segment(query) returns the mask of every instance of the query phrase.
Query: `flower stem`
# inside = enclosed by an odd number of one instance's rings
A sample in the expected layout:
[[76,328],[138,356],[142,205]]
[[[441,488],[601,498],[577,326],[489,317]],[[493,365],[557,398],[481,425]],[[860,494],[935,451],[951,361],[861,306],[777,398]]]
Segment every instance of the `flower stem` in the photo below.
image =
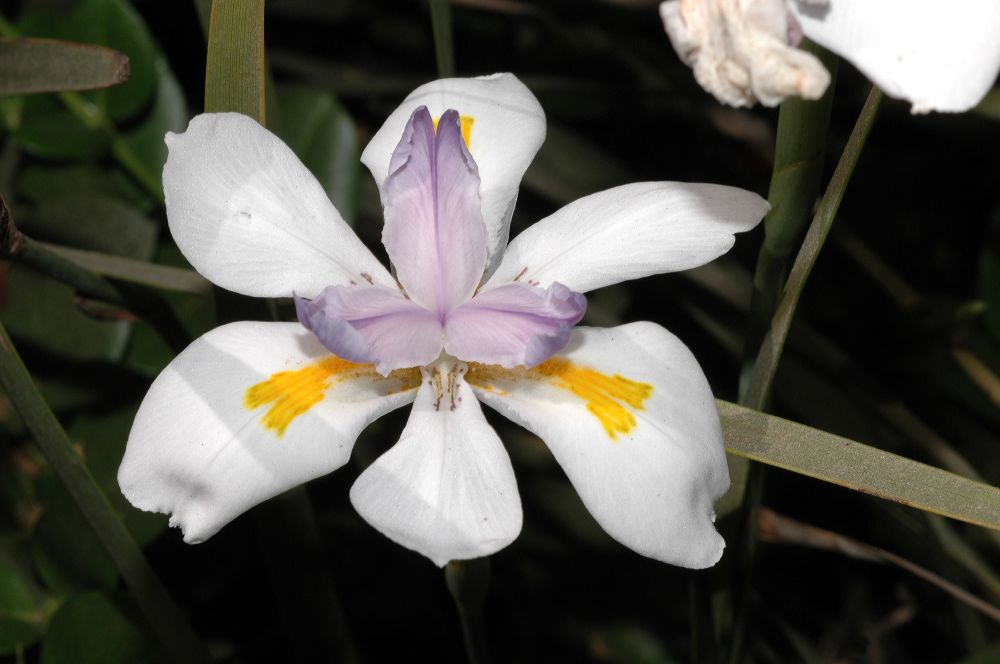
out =
[[[800,48],[817,56],[831,74],[831,82],[823,97],[813,102],[792,96],[782,103],[779,114],[774,163],[768,197],[771,209],[764,220],[765,238],[756,263],[747,330],[745,335],[739,389],[739,403],[760,410],[766,409],[768,394],[753,402],[747,400],[748,378],[757,361],[759,348],[785,283],[790,256],[800,238],[819,193],[839,61],[836,55],[806,39]],[[757,515],[762,497],[765,469],[763,465],[730,455],[727,459],[732,480],[731,489],[716,508],[720,515],[736,512],[733,528],[735,544],[732,565],[732,637],[729,662],[739,662],[741,657],[751,570],[757,542]]]
[[448,588],[455,602],[459,618],[461,622],[468,661],[472,664],[488,664],[489,660],[484,617],[483,606],[490,580],[490,561],[488,557],[467,560],[457,560],[449,562],[445,569],[445,577]]
[[854,127],[828,186],[819,204],[815,215],[796,258],[768,329],[763,339],[747,385],[744,400],[752,406],[763,402],[769,393],[796,307],[806,282],[832,226],[837,212],[876,117],[884,94],[873,85]]
[[182,613],[172,600],[122,521],[101,490],[79,454],[75,451],[69,438],[37,389],[5,329],[0,322],[0,381],[9,399],[24,421],[26,426],[128,585],[138,606],[148,621],[150,626],[174,661],[185,664],[211,661],[209,655]]
[[439,78],[449,78],[455,76],[455,64],[453,46],[451,12],[450,0],[429,0],[437,70]]
[[[766,405],[794,312],[807,279],[830,230],[851,177],[875,120],[883,95],[877,87],[872,86],[832,177],[821,199],[777,303],[773,317],[763,338],[740,403],[761,411]],[[737,555],[735,571],[738,580],[737,591],[744,590],[734,603],[736,614],[730,662],[737,662],[741,651],[749,572],[757,539],[757,528],[763,481],[763,466],[756,464],[750,466],[742,523],[741,549]]]
[[[831,84],[822,98],[814,102],[792,97],[782,103],[779,115],[774,164],[768,198],[772,209],[764,219],[765,238],[756,264],[748,328],[744,344],[744,355],[740,384],[740,396],[745,394],[750,371],[755,363],[760,346],[784,286],[789,262],[810,217],[819,193],[834,90],[836,85],[837,57],[813,43],[802,47],[817,56],[831,73]],[[751,403],[741,400],[741,405],[762,409],[765,403]]]

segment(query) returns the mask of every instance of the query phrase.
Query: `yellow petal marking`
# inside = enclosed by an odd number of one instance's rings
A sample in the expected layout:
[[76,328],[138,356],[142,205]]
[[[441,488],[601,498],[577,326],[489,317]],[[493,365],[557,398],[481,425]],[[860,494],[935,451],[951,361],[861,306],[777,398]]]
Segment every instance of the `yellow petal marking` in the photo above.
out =
[[[471,133],[475,120],[474,116],[460,115],[459,118],[460,120],[462,136],[467,148],[471,150]],[[433,124],[436,132],[441,117],[437,118],[433,118]]]
[[413,369],[394,371],[386,378],[377,373],[372,364],[356,364],[333,355],[297,370],[283,371],[272,374],[269,378],[248,388],[244,396],[244,406],[250,411],[271,404],[261,418],[261,422],[264,427],[273,431],[278,438],[282,437],[290,424],[298,417],[323,400],[326,391],[336,382],[353,379],[365,379],[386,384],[381,393],[385,395],[416,388],[420,383],[419,370]]
[[618,374],[608,375],[597,370],[574,363],[564,358],[554,357],[531,369],[522,368],[505,369],[496,365],[469,364],[466,380],[477,387],[504,396],[509,393],[493,384],[497,381],[515,381],[530,380],[543,381],[570,392],[585,402],[587,410],[599,421],[610,439],[616,442],[619,435],[628,435],[636,428],[637,421],[633,411],[642,411],[646,400],[652,395],[654,388],[651,384],[631,380]]

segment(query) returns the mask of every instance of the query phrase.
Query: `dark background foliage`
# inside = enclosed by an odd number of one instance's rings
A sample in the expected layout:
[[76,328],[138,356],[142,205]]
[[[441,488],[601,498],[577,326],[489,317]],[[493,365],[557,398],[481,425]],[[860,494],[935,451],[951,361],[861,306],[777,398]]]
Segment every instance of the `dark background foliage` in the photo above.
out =
[[[774,413],[940,466],[942,450],[962,455],[993,485],[1000,481],[1000,380],[1000,125],[988,113],[912,116],[906,103],[887,99],[804,297],[775,386]],[[146,549],[152,563],[222,662],[317,661],[335,645],[337,605],[362,661],[463,661],[460,626],[440,569],[379,535],[355,514],[346,496],[359,471],[398,438],[406,413],[382,419],[365,432],[348,467],[308,485],[322,549],[307,546],[292,517],[306,494],[287,496],[242,516],[206,543],[189,547],[160,518],[134,513],[117,494],[114,475],[132,416],[152,377],[175,353],[143,322],[124,321],[21,266],[0,264],[0,314],[49,400]],[[633,180],[679,180],[724,183],[766,194],[771,171],[777,110],[723,108],[699,88],[669,46],[652,2],[464,0],[453,5],[456,62],[460,76],[513,71],[536,93],[547,113],[550,135],[523,183],[514,222],[514,233],[582,195]],[[489,643],[496,661],[672,662],[692,658],[692,605],[703,599],[723,610],[735,594],[727,557],[711,572],[693,572],[646,560],[610,540],[592,520],[539,440],[491,416],[511,452],[524,504],[524,533],[494,558],[486,611]],[[268,123],[296,148],[361,235],[378,253],[381,218],[377,190],[356,159],[368,138],[410,89],[436,77],[429,12],[424,1],[272,0],[267,5],[267,49],[273,76]],[[747,656],[754,661],[985,662],[1000,656],[999,627],[937,588],[901,570],[823,550],[768,543],[760,544],[749,596]],[[41,662],[156,662],[158,655],[111,566],[0,394],[0,653]],[[0,187],[26,232],[64,244],[183,266],[156,198],[124,170],[104,138],[82,127],[49,96],[34,96],[16,105],[4,99]],[[144,166],[158,181],[159,135],[202,109],[206,45],[194,3],[156,0],[0,1],[0,9],[22,32],[110,44],[133,57],[131,90],[100,101],[123,137],[138,137]],[[998,540],[985,532],[779,470],[768,471],[764,504],[781,514],[891,550],[994,602]],[[653,320],[680,336],[698,356],[719,398],[735,399],[748,284],[762,233],[758,228],[711,268],[624,284],[592,294],[586,324]],[[868,82],[842,62],[827,145],[830,174],[867,92]],[[191,336],[213,327],[212,302],[195,296],[167,295]],[[719,523],[733,549],[734,523]]]

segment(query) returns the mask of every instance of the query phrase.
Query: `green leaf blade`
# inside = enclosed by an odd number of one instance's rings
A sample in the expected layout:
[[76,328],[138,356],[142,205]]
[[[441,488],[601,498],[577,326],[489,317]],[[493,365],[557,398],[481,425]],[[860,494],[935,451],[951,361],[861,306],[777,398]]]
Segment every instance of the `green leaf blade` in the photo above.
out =
[[1000,489],[846,438],[717,399],[727,451],[733,454],[922,510],[985,527],[1000,530]]
[[205,112],[239,112],[253,118],[263,125],[265,121],[264,14],[264,0],[215,0],[212,5],[206,72]]

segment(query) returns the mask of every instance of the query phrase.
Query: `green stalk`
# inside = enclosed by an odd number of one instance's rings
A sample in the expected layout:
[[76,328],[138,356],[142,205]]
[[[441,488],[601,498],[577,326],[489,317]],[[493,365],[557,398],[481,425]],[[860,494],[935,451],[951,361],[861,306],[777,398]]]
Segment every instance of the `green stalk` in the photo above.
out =
[[185,664],[211,661],[208,653],[180,610],[174,603],[115,510],[101,490],[65,432],[37,389],[5,329],[0,322],[0,383],[28,429],[121,574],[148,623],[174,661]]
[[[873,86],[857,120],[829,184],[820,202],[792,268],[768,330],[763,338],[740,403],[761,411],[766,405],[793,315],[804,286],[832,225],[836,214],[875,119],[883,96],[880,90]],[[757,517],[761,500],[763,480],[763,466],[757,465],[750,468],[742,521],[741,548],[736,561],[737,588],[748,589],[750,569],[755,551]],[[745,618],[745,592],[734,603],[736,614],[730,662],[738,662],[741,652]]]
[[455,602],[462,628],[467,657],[469,664],[489,664],[489,652],[487,644],[483,606],[490,579],[490,558],[484,557],[467,560],[457,560],[449,562],[445,569],[445,577],[448,588]]
[[455,64],[453,48],[451,11],[450,0],[429,0],[437,70],[439,78],[449,78],[455,76]]
[[[763,411],[768,397],[752,402],[747,400],[749,368],[756,366],[758,350],[785,282],[789,258],[801,235],[819,192],[836,80],[838,57],[818,45],[805,41],[801,48],[817,56],[831,74],[831,82],[824,95],[815,102],[792,96],[782,103],[779,115],[774,164],[768,198],[771,208],[764,220],[765,238],[757,259],[739,384],[739,403]],[[738,661],[741,654],[751,566],[755,554],[757,516],[763,492],[765,467],[729,454],[728,459],[732,487],[716,508],[720,516],[737,512],[734,529],[736,545],[732,569],[733,583],[736,593],[733,603],[733,625],[731,661]]]
[[[757,259],[739,386],[740,404],[763,410],[765,403],[749,403],[745,398],[750,373],[784,285],[791,254],[803,232],[819,193],[839,58],[823,48],[805,40],[801,47],[818,57],[831,74],[831,83],[823,97],[815,102],[791,96],[782,103],[779,113],[774,164],[768,198],[771,209],[763,221],[765,237]],[[743,504],[749,481],[751,463],[739,458],[729,457],[731,488],[715,508],[721,517],[732,513]]]
[[[826,139],[830,122],[838,62],[837,57],[819,46],[805,42],[801,48],[817,56],[831,73],[831,83],[823,97],[815,102],[791,96],[782,103],[779,114],[773,171],[768,196],[771,209],[764,221],[765,238],[757,260],[741,377],[740,394],[745,394],[749,370],[755,363],[757,353],[784,286],[790,259],[812,214],[819,193],[825,157]],[[763,405],[741,401],[742,404],[760,409]]]
[[806,282],[832,226],[836,214],[877,114],[883,95],[879,89],[873,86],[864,105],[805,238],[790,272],[788,280],[761,346],[748,382],[745,399],[752,406],[763,402],[769,394],[796,307]]

